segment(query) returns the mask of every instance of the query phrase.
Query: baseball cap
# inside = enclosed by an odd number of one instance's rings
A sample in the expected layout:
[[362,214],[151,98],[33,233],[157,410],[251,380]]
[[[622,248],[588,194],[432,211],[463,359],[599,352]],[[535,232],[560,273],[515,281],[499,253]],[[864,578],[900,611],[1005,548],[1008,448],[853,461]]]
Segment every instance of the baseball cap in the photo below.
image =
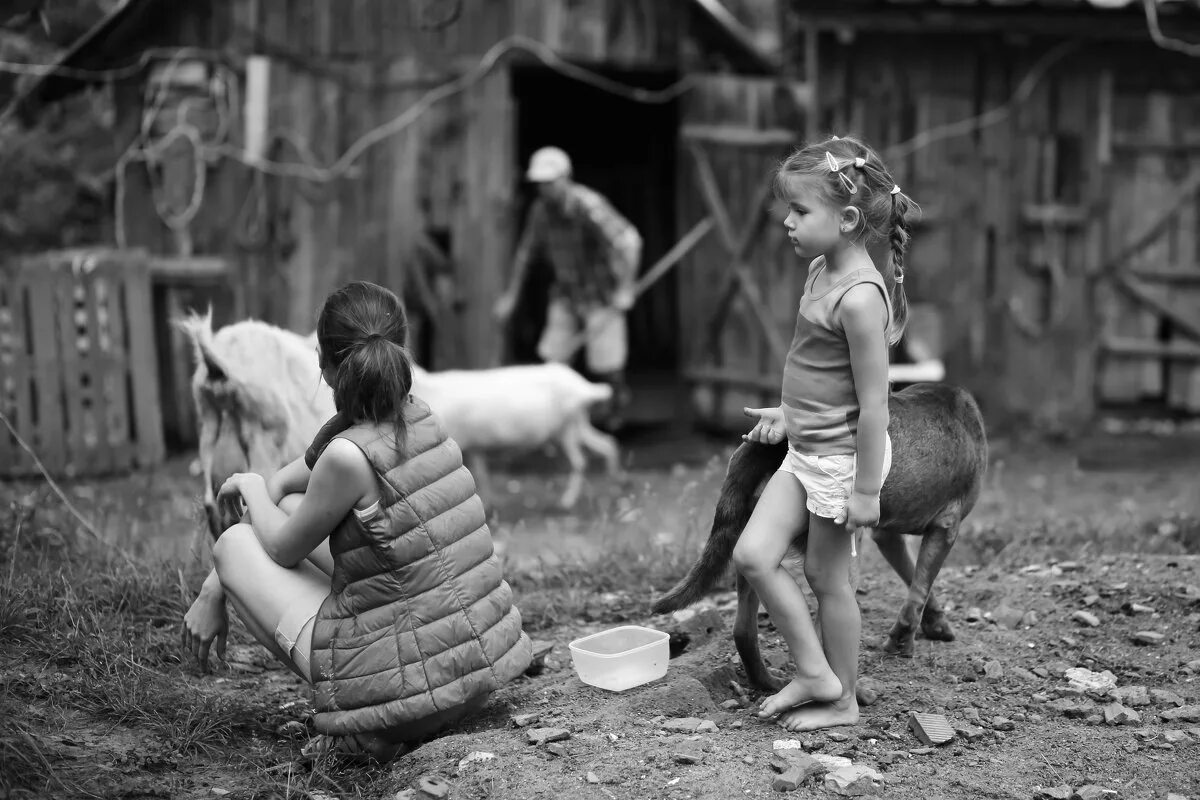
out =
[[569,156],[559,148],[550,146],[539,149],[532,154],[526,175],[526,179],[533,182],[546,182],[569,176],[571,172],[571,162]]

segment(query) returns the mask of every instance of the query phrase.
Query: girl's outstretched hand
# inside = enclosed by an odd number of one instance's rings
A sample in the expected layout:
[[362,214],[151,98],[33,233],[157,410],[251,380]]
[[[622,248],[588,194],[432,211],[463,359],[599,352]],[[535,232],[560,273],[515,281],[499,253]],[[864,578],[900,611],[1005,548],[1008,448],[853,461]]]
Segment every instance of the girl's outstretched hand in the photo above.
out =
[[767,408],[747,408],[743,408],[744,415],[757,418],[758,422],[750,432],[741,436],[744,441],[753,442],[761,444],[778,444],[786,439],[786,431],[783,411],[781,407]]
[[854,491],[850,496],[846,507],[842,514],[835,522],[843,523],[851,534],[863,527],[873,527],[878,524],[880,515],[880,499],[878,494],[869,495]]

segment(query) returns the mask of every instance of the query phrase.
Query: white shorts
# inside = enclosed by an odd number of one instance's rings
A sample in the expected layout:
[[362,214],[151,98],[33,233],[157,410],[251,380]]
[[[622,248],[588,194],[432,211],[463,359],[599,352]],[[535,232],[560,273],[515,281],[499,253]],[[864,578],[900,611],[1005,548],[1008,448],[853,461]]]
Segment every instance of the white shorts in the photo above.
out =
[[295,602],[283,615],[276,626],[275,641],[282,650],[289,655],[298,669],[310,682],[312,681],[310,661],[312,628],[317,614],[324,600],[324,597],[307,602]]
[[[855,481],[857,456],[852,454],[814,456],[799,453],[789,444],[788,452],[778,470],[793,474],[799,480],[807,495],[806,509],[811,513],[824,518],[837,519],[845,509]],[[892,458],[892,447],[889,435],[885,440],[883,479],[889,474]]]
[[627,357],[627,331],[625,314],[610,307],[596,307],[577,314],[569,302],[559,297],[548,305],[546,325],[538,345],[538,354],[543,361],[569,363],[581,346],[585,348],[587,368],[594,373],[607,373],[624,369]]

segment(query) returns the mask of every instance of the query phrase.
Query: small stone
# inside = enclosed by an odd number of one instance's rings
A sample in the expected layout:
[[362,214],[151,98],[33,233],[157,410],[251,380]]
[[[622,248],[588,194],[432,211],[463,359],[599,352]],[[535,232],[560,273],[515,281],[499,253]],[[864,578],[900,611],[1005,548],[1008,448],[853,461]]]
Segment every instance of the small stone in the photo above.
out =
[[965,616],[965,621],[970,623],[973,622],[977,622],[983,619],[983,615],[981,609],[977,607],[971,607],[967,609]]
[[1091,627],[1096,627],[1100,625],[1100,620],[1096,615],[1086,611],[1079,610],[1072,613],[1071,619],[1083,625]]
[[834,731],[830,731],[825,734],[828,739],[835,742],[846,742],[850,740],[850,737],[846,734]]
[[226,789],[217,787],[212,787],[210,791],[214,795],[221,797],[229,795],[231,791]]
[[785,792],[795,791],[806,778],[801,767],[792,767],[782,773],[774,778],[771,785],[774,791]]
[[1164,634],[1152,631],[1140,631],[1133,634],[1130,638],[1133,643],[1146,646],[1160,645],[1165,638]]
[[601,781],[599,777],[595,772],[590,771],[586,773],[585,779],[588,783],[593,784],[599,784]]
[[1094,605],[1100,601],[1100,595],[1093,593],[1086,596],[1082,599],[1082,603],[1086,606],[1090,607]]
[[1149,696],[1152,702],[1156,705],[1169,705],[1178,707],[1184,705],[1185,701],[1178,695],[1170,691],[1161,689],[1150,689]]
[[911,712],[908,716],[908,726],[921,742],[927,745],[942,745],[954,739],[954,732],[945,716],[938,714],[931,714],[915,712]]
[[1039,621],[1039,617],[1035,611],[1030,610],[1024,614],[1019,623],[1021,628],[1033,628]]
[[1105,724],[1112,725],[1137,724],[1141,722],[1141,717],[1137,712],[1127,708],[1121,704],[1115,702],[1104,706],[1102,710]]
[[513,716],[512,719],[513,723],[518,727],[525,727],[538,721],[541,717],[541,713],[529,713]]
[[1159,714],[1160,718],[1165,721],[1200,722],[1200,705],[1186,705],[1180,707],[1164,711]]
[[418,780],[417,788],[420,793],[436,800],[447,797],[451,789],[451,785],[444,779],[439,776],[433,775],[422,775]]
[[1122,610],[1131,615],[1151,614],[1154,612],[1154,608],[1144,605],[1130,602],[1123,605]]
[[864,707],[874,705],[878,700],[879,695],[877,691],[860,683],[856,688],[856,698],[859,705]]
[[984,673],[985,677],[995,680],[1001,679],[1004,674],[1004,669],[1000,662],[992,659],[984,664]]
[[1019,627],[1021,620],[1026,612],[1009,606],[1001,606],[992,611],[992,617],[999,627],[1006,629],[1015,629]]
[[773,751],[777,752],[782,751],[794,750],[803,752],[804,748],[803,742],[798,739],[787,739],[785,740],[774,740],[773,745]]
[[985,730],[980,727],[969,725],[960,725],[953,728],[959,736],[968,741],[973,741],[985,736]]
[[1036,681],[1037,677],[1034,673],[1022,667],[1017,666],[1009,669],[1009,674],[1022,680],[1029,681]]
[[1041,703],[1045,704],[1051,702],[1051,696],[1044,692],[1037,692],[1032,694],[1030,698],[1033,702]]
[[487,762],[496,758],[494,753],[483,751],[473,751],[458,762],[457,768],[460,774],[472,764]]
[[1065,786],[1042,788],[1037,789],[1034,796],[1036,800],[1070,800],[1072,792],[1072,787],[1063,785]]
[[568,752],[565,746],[557,742],[555,743],[547,744],[544,749],[551,754],[558,757],[567,757]]
[[1166,796],[1166,800],[1190,800],[1187,796],[1176,793],[1169,792]]
[[922,747],[920,748],[914,748],[909,750],[909,753],[913,755],[927,755],[936,752],[936,748],[932,747]]
[[700,764],[703,759],[703,753],[691,750],[678,750],[673,753],[673,758],[676,763],[688,765]]
[[536,676],[542,673],[546,667],[546,657],[552,650],[555,644],[551,641],[542,641],[534,640],[532,643],[532,656],[531,661],[524,674],[530,676]]
[[392,796],[391,800],[417,800],[416,791],[417,790],[410,788],[398,791]]
[[677,718],[665,720],[660,726],[665,730],[672,732],[687,733],[695,733],[703,721],[698,718],[690,717],[685,718]]
[[1039,666],[1032,670],[1033,674],[1041,678],[1046,679],[1050,677],[1050,672],[1044,667]]
[[1078,642],[1074,637],[1067,635],[1063,635],[1059,638],[1061,642],[1068,647],[1075,647]]
[[1015,722],[1011,719],[1001,716],[996,716],[991,719],[990,723],[993,730],[1002,731],[1011,731],[1015,729]]
[[962,710],[961,715],[964,719],[973,724],[978,725],[982,725],[982,720],[976,708],[972,707],[967,707]]
[[1163,736],[1165,741],[1174,745],[1186,743],[1190,741],[1190,737],[1185,731],[1179,730],[1168,730],[1163,733]]
[[1151,702],[1149,694],[1145,686],[1137,685],[1132,686],[1118,687],[1112,689],[1107,693],[1110,699],[1126,706],[1133,707],[1148,706]]
[[878,793],[884,776],[872,768],[861,764],[852,764],[827,773],[823,781],[825,788],[842,795],[849,796],[856,796],[873,795]]
[[566,740],[570,738],[570,733],[567,729],[553,728],[532,728],[527,733],[529,743],[536,745],[540,745],[552,742]]
[[826,771],[837,769],[851,764],[852,762],[850,758],[822,753],[812,753],[808,756],[823,766]]
[[1116,686],[1117,678],[1111,671],[1105,670],[1098,673],[1082,667],[1069,669],[1064,674],[1071,687],[1086,691],[1106,691]]
[[725,701],[721,704],[721,708],[727,710],[731,710],[740,708],[741,704],[738,700],[734,699],[730,699]]
[[696,729],[696,733],[714,733],[719,731],[718,727],[714,721],[710,720],[702,720]]
[[1104,798],[1115,798],[1118,794],[1113,790],[1107,789],[1094,785],[1088,784],[1075,789],[1071,796],[1071,800],[1101,800]]

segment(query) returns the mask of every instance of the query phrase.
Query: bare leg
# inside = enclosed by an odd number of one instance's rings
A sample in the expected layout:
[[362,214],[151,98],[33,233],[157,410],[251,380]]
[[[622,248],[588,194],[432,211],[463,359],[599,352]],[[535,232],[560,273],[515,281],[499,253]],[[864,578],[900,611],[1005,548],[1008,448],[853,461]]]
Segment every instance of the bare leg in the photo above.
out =
[[[302,672],[290,653],[284,651],[276,641],[275,632],[285,613],[298,603],[316,608],[330,593],[329,577],[307,560],[290,569],[279,565],[265,552],[252,528],[245,524],[238,524],[225,531],[214,546],[213,554],[214,562],[221,584],[246,627],[259,642],[306,681],[311,681],[311,676]],[[295,648],[307,663],[311,652],[311,629],[297,638]]]
[[844,527],[827,518],[811,515],[804,574],[818,602],[818,616],[823,637],[823,649],[829,664],[843,688],[839,698],[828,698],[831,702],[813,703],[780,715],[780,725],[791,731],[811,730],[858,723],[859,715],[855,692],[861,631],[861,617],[851,580],[851,539]]
[[582,488],[583,474],[586,468],[586,458],[582,452],[578,422],[573,422],[564,428],[559,441],[564,454],[568,460],[570,469],[565,490],[558,503],[562,509],[571,509],[577,501]]
[[825,658],[802,591],[781,563],[789,546],[801,527],[806,514],[804,489],[794,475],[777,471],[765,488],[743,533],[734,549],[733,560],[738,570],[747,580],[766,606],[776,627],[787,642],[795,667],[795,676],[783,689],[763,702],[759,717],[768,718],[804,702],[834,700],[844,695],[841,684]]

